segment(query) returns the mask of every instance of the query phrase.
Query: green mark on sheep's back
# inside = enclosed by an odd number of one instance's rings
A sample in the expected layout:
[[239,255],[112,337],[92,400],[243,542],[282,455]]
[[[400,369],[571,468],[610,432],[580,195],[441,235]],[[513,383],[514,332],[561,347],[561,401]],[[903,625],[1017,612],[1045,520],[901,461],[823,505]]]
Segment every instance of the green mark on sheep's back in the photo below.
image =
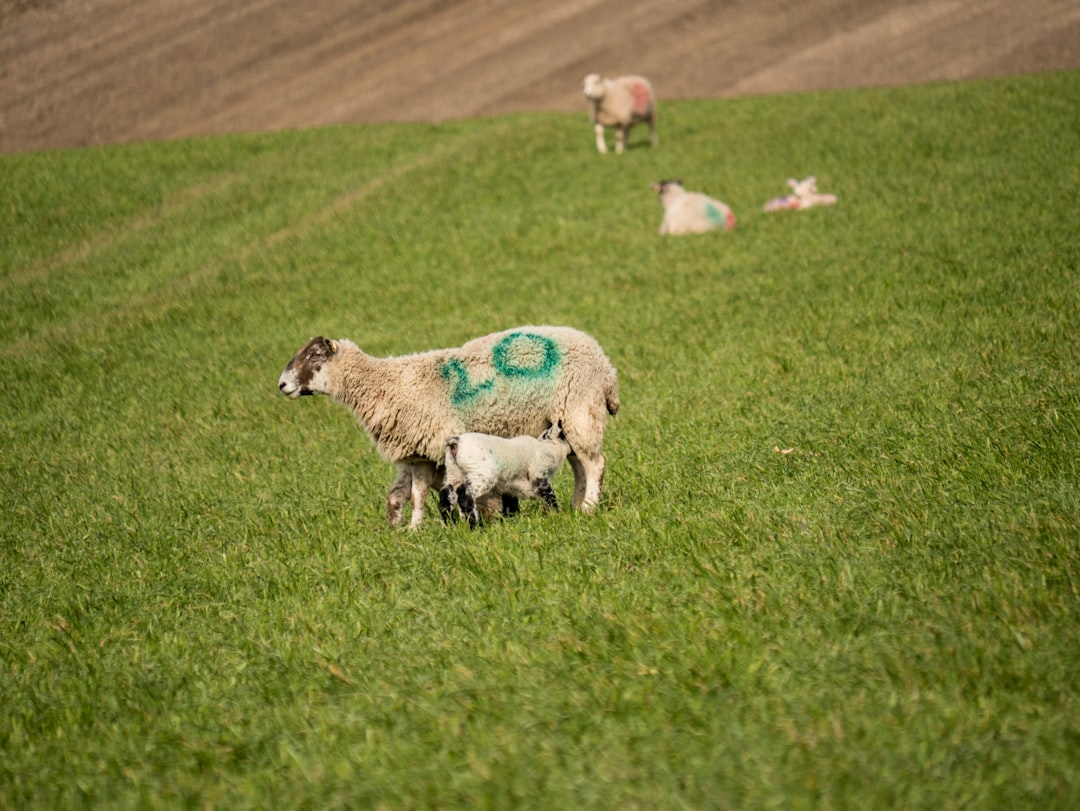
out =
[[498,372],[508,377],[536,379],[553,376],[561,358],[560,350],[554,340],[537,334],[513,332],[508,335],[497,343],[493,349],[493,362]]
[[498,341],[492,349],[491,360],[495,370],[495,378],[476,383],[470,377],[470,370],[460,358],[451,358],[440,367],[439,374],[451,385],[450,400],[454,407],[459,408],[474,404],[481,396],[494,390],[498,378],[535,381],[554,378],[561,359],[561,352],[555,341],[545,336],[532,333],[513,332]]
[[439,370],[441,376],[453,385],[450,396],[451,402],[455,407],[461,406],[472,402],[481,394],[494,388],[494,380],[488,380],[481,383],[475,384],[470,381],[467,367],[460,359],[452,358],[445,363]]
[[725,212],[721,211],[721,209],[712,203],[707,203],[705,209],[707,218],[710,223],[717,226],[721,226],[725,225],[727,217]]

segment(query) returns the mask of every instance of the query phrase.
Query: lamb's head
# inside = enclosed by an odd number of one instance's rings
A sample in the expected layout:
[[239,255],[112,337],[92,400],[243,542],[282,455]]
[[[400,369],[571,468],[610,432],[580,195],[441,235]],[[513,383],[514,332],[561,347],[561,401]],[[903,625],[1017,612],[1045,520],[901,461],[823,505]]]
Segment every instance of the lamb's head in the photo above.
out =
[[597,101],[603,99],[606,93],[606,85],[604,80],[596,73],[588,74],[584,79],[583,86],[584,94],[590,101]]
[[672,179],[670,180],[661,180],[660,182],[651,184],[651,188],[658,193],[661,203],[681,194],[686,190],[683,187],[681,179]]
[[794,195],[801,198],[813,195],[817,192],[816,181],[816,176],[810,176],[802,180],[788,179],[788,185],[793,189]]
[[557,422],[542,433],[538,438],[540,441],[551,443],[557,454],[561,456],[562,461],[573,451],[563,432],[562,426],[561,422]]
[[338,342],[320,336],[312,339],[292,358],[279,378],[279,388],[282,393],[294,399],[302,395],[323,394],[330,394],[330,383],[327,367],[339,351]]

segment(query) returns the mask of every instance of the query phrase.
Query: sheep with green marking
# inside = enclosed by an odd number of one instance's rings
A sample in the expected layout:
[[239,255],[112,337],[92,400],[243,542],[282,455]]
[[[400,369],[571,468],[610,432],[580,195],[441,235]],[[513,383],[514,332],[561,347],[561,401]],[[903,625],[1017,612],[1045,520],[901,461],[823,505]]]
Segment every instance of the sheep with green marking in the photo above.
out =
[[372,438],[381,456],[396,466],[397,474],[387,498],[387,518],[392,527],[402,524],[405,501],[412,502],[411,528],[420,527],[428,491],[441,486],[446,438],[466,432],[480,432],[503,437],[534,436],[560,422],[571,451],[569,461],[575,477],[573,507],[589,512],[599,503],[605,463],[600,449],[608,418],[619,410],[619,396],[616,371],[595,339],[573,328],[550,326],[525,326],[476,338],[455,349],[441,349],[397,357],[380,358],[367,355],[352,341],[314,337],[292,358],[279,378],[279,391],[291,398],[322,393],[351,409]]
[[686,191],[681,180],[664,180],[652,185],[652,189],[658,193],[660,201],[664,209],[664,214],[659,231],[660,235],[679,235],[704,233],[711,230],[718,229],[729,231],[735,227],[736,220],[731,208],[724,203],[699,192]]

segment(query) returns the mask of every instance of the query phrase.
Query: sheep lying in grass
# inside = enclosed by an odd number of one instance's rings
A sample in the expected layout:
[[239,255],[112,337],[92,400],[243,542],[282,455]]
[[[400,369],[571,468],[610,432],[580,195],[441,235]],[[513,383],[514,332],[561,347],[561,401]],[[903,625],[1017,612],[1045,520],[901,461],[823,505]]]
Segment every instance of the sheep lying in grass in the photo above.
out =
[[680,235],[702,233],[719,228],[730,230],[735,227],[736,221],[732,210],[724,203],[697,192],[688,192],[683,188],[681,180],[664,180],[651,186],[658,193],[660,201],[664,208],[664,215],[659,231],[660,235]]
[[614,127],[616,131],[615,151],[620,154],[624,151],[627,134],[633,125],[640,123],[648,123],[652,145],[656,146],[659,141],[656,129],[656,99],[650,82],[643,77],[631,75],[608,79],[593,73],[584,78],[584,94],[590,102],[590,120],[594,127],[598,152],[606,155],[607,149],[604,137],[604,127]]
[[508,439],[481,433],[465,433],[449,437],[446,442],[445,479],[440,494],[440,506],[445,516],[452,517],[455,506],[474,528],[482,522],[477,502],[488,497],[509,495],[515,499],[540,498],[553,509],[559,508],[551,480],[571,451],[559,424],[555,424],[539,437],[520,436]]
[[560,422],[572,452],[569,459],[575,478],[573,506],[589,512],[599,503],[604,469],[601,445],[608,415],[615,415],[620,405],[616,372],[595,339],[570,327],[526,326],[477,338],[456,349],[442,349],[399,357],[378,358],[367,355],[352,341],[314,337],[292,358],[279,378],[279,389],[290,398],[323,393],[353,410],[384,458],[396,465],[397,475],[387,497],[387,516],[391,526],[401,525],[405,500],[412,499],[411,528],[420,527],[428,489],[440,486],[447,437],[469,431],[508,437],[536,434]]
[[837,197],[831,194],[821,194],[817,192],[816,177],[810,176],[802,180],[788,178],[787,183],[793,190],[793,194],[771,199],[763,207],[764,212],[771,212],[785,210],[796,210],[808,208],[818,205],[831,205],[836,203]]

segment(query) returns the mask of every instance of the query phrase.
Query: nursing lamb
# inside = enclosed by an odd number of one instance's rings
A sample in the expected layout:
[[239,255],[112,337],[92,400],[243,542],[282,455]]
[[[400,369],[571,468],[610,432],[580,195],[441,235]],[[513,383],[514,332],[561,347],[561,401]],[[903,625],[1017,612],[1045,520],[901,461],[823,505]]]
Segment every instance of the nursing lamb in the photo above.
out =
[[440,492],[440,505],[445,515],[452,517],[455,506],[475,528],[482,522],[477,502],[494,495],[521,499],[540,498],[552,509],[559,508],[551,480],[571,451],[559,424],[555,424],[539,437],[521,436],[508,439],[487,434],[471,432],[449,437],[446,442],[445,479]]

